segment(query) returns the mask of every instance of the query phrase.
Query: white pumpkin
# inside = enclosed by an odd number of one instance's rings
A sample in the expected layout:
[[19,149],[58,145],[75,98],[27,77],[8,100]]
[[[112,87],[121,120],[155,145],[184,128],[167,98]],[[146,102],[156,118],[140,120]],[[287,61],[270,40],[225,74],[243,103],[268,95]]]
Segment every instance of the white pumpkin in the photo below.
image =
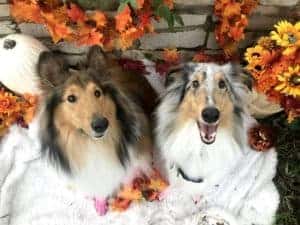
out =
[[256,118],[264,118],[271,115],[282,111],[283,110],[280,106],[279,104],[276,104],[269,101],[265,95],[257,92],[258,91],[252,90],[252,92],[250,92],[248,98],[249,100],[248,105],[248,109],[251,115],[255,117]]
[[0,39],[0,66],[1,70],[0,75],[0,81],[4,86],[13,91],[20,94],[28,93],[33,94],[40,94],[41,92],[39,85],[39,79],[37,73],[37,64],[40,53],[49,50],[43,44],[33,37],[21,34],[12,34],[7,36]]

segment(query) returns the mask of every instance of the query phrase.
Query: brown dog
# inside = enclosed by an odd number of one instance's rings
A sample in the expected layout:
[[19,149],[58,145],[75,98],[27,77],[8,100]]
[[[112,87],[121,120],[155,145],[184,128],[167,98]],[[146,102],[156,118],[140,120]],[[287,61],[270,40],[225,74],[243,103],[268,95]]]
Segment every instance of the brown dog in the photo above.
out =
[[87,67],[77,70],[71,70],[63,59],[49,52],[44,52],[39,58],[38,70],[42,80],[42,87],[47,95],[45,109],[43,114],[45,122],[42,127],[41,137],[43,145],[43,150],[53,163],[70,175],[75,183],[89,193],[101,197],[106,197],[112,194],[119,186],[124,181],[131,178],[137,171],[150,169],[152,141],[148,116],[150,115],[154,107],[156,96],[154,91],[143,76],[122,71],[116,62],[105,55],[99,47],[92,47],[88,55]]

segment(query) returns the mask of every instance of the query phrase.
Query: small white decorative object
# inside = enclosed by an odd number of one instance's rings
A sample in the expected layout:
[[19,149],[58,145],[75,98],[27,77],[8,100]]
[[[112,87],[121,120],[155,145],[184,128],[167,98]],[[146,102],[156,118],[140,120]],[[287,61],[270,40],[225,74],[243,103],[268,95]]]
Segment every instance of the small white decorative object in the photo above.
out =
[[252,90],[249,94],[249,100],[248,107],[250,114],[256,118],[264,118],[271,115],[282,111],[283,109],[278,104],[270,102],[265,95],[261,94],[254,90]]
[[40,94],[41,92],[39,85],[39,78],[37,72],[37,64],[40,53],[49,50],[43,44],[33,37],[21,34],[12,34],[7,36],[0,39],[0,66],[1,70],[0,77],[0,81],[4,86],[13,91],[20,94],[30,93],[31,94]]

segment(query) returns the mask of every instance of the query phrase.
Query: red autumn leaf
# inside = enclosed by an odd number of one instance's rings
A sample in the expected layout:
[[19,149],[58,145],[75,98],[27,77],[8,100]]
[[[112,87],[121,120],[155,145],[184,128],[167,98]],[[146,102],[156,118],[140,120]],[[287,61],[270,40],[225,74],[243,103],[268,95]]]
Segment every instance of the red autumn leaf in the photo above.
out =
[[160,74],[162,76],[166,75],[170,70],[171,66],[171,64],[166,62],[156,62],[156,72]]
[[119,13],[115,16],[116,26],[116,30],[120,32],[124,31],[125,30],[130,26],[132,22],[131,11],[128,5],[123,9],[123,11]]
[[82,22],[82,23],[86,20],[86,16],[83,10],[75,4],[71,3],[70,7],[71,8],[67,9],[67,12],[68,16],[72,22]]
[[123,58],[119,60],[119,66],[120,64],[123,69],[123,70],[128,71],[132,71],[139,74],[146,74],[146,68],[143,62],[139,60],[134,60],[126,58]]
[[211,56],[207,54],[206,55],[203,51],[199,51],[201,52],[196,53],[193,58],[193,61],[198,62],[211,62],[212,60]]
[[142,12],[138,12],[138,27],[142,29],[147,30],[149,32],[153,32],[154,29],[152,24],[151,22],[152,12],[148,11],[144,11]]

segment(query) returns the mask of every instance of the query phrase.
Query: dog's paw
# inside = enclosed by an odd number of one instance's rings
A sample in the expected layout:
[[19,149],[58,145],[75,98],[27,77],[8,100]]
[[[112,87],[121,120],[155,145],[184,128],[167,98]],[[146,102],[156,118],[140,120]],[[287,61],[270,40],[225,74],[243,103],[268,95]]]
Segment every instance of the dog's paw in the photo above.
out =
[[239,225],[237,219],[231,214],[225,210],[224,210],[220,208],[210,208],[204,211],[199,214],[199,220],[198,225]]

